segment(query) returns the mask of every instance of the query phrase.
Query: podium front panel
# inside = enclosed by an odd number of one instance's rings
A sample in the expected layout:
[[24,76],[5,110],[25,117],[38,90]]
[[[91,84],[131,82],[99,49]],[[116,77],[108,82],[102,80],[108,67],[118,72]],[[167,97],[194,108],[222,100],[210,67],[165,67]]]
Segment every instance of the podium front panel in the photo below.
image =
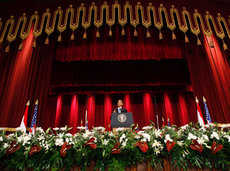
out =
[[132,113],[112,113],[111,120],[111,126],[112,128],[125,127],[130,127],[133,123],[133,117]]

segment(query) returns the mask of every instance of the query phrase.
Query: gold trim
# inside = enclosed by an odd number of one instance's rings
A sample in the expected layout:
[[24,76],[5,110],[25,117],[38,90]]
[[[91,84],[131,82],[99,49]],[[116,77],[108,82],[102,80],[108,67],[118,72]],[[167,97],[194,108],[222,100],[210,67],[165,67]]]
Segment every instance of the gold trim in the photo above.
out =
[[[67,22],[69,18],[70,20],[69,28],[74,32],[79,27],[80,15],[82,12],[82,26],[86,31],[92,24],[98,28],[103,25],[103,13],[106,12],[106,16],[105,21],[108,26],[111,27],[115,24],[115,11],[118,10],[118,22],[123,28],[128,21],[127,17],[128,15],[127,10],[129,11],[130,17],[130,23],[135,29],[138,25],[142,25],[147,29],[152,25],[158,29],[161,30],[163,26],[163,18],[162,13],[164,14],[167,26],[172,32],[176,29],[175,16],[177,20],[180,29],[184,34],[189,30],[188,23],[191,27],[191,32],[197,36],[202,31],[205,35],[210,36],[214,33],[222,40],[226,37],[230,38],[230,15],[226,20],[219,12],[215,19],[207,10],[205,15],[201,15],[196,8],[192,14],[184,7],[182,8],[181,12],[172,4],[170,9],[166,9],[161,3],[157,9],[150,2],[147,6],[143,6],[140,2],[133,6],[127,0],[122,7],[116,0],[112,5],[108,5],[106,1],[98,7],[94,2],[89,6],[87,8],[83,2],[79,7],[75,8],[71,4],[64,12],[60,6],[53,13],[53,17],[52,15],[49,9],[48,9],[40,16],[36,10],[29,20],[24,12],[16,21],[13,16],[12,16],[4,22],[0,17],[0,42],[1,44],[6,37],[9,43],[15,40],[17,35],[23,40],[27,38],[32,25],[34,25],[34,29],[33,33],[36,38],[43,34],[42,29],[45,25],[45,32],[48,36],[54,32],[55,28],[55,24],[58,16],[57,30],[61,33],[65,31],[67,27]],[[91,18],[94,11],[94,16],[93,23],[91,23]],[[19,33],[19,28],[22,23],[22,28]],[[212,23],[214,30],[211,29],[211,23]],[[152,23],[151,17],[153,17],[154,23]],[[189,19],[187,24],[186,16]],[[200,19],[200,27],[198,21]],[[150,16],[152,12],[153,16]],[[142,22],[140,23],[140,17]],[[223,31],[226,30],[226,33]],[[139,15],[140,10],[140,16]]]

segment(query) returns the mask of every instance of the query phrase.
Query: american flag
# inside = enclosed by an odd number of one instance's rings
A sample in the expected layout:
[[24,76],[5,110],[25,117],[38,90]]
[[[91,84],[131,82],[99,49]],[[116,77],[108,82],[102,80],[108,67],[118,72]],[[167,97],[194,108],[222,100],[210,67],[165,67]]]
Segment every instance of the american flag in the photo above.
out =
[[168,127],[170,127],[171,126],[169,117],[168,119]]
[[37,115],[38,105],[38,100],[36,100],[34,112],[31,124],[30,131],[29,130],[30,134],[33,134],[34,136],[35,132],[37,119]]
[[137,131],[139,131],[139,127],[137,123]]
[[208,108],[205,97],[203,97],[204,106],[206,115],[207,122],[210,124],[212,123],[210,114]]

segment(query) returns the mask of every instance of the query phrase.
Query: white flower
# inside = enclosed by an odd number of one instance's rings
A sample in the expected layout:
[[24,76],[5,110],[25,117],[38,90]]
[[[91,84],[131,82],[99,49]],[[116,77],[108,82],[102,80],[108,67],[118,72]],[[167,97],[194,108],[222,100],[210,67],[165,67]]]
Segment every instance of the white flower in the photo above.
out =
[[46,138],[42,135],[39,135],[38,140],[41,141],[45,139]]
[[224,135],[224,138],[228,139],[228,142],[230,142],[230,136],[228,135]]
[[91,136],[92,135],[90,131],[86,130],[86,131],[83,135],[84,140],[85,139]]
[[117,132],[125,130],[125,128],[121,127],[120,127],[116,129]]
[[177,141],[177,143],[179,146],[183,146],[183,141]]
[[115,136],[112,131],[111,133],[110,131],[109,135],[110,137],[114,137]]
[[150,130],[154,127],[150,126],[146,126],[141,129],[145,130]]
[[19,131],[24,132],[24,131],[21,127],[17,127],[16,130],[17,131]]
[[183,151],[183,157],[185,158],[188,154],[186,151]]
[[120,145],[123,147],[127,146],[126,145],[126,142],[124,142]]
[[101,126],[99,127],[94,127],[94,129],[104,132],[105,130],[105,128]]
[[140,131],[139,130],[138,135],[142,135],[144,132],[145,131]]
[[206,129],[203,125],[199,130],[203,131],[201,132],[206,132]]
[[162,151],[164,147],[162,144],[160,147],[159,145],[159,149]]
[[181,126],[182,131],[183,130],[185,129],[190,126],[187,124],[183,126]]
[[70,139],[69,137],[69,144],[74,144],[72,136]]
[[191,133],[189,133],[188,136],[188,138],[186,139],[191,140],[196,140],[197,138],[197,136],[196,136]]
[[160,147],[161,145],[160,141],[154,140],[154,144],[153,142],[152,147]]
[[109,142],[108,140],[104,139],[102,143],[103,145],[107,146]]
[[77,127],[77,129],[82,130],[86,130],[88,128],[86,127],[80,126],[82,127]]
[[202,137],[207,141],[209,141],[209,139],[207,135],[203,134]]
[[128,140],[127,139],[121,144],[122,148],[124,148],[125,147]]
[[125,133],[124,135],[123,133],[119,140],[120,142],[124,141],[122,140],[126,138],[126,137]]
[[9,147],[10,146],[6,143],[4,143],[3,148],[5,149]]
[[73,134],[69,133],[64,134],[68,137],[72,137],[72,135]]
[[4,141],[3,140],[3,137],[0,137],[0,142]]
[[29,140],[31,139],[31,135],[26,135],[24,138],[24,140],[23,145],[28,144],[29,144]]
[[63,138],[57,138],[55,141],[55,145],[58,146],[62,146],[64,142],[63,143]]
[[202,145],[208,145],[205,143],[205,139],[201,138],[199,138],[198,137],[197,142]]
[[154,150],[155,154],[156,155],[160,154],[160,150],[161,149],[157,148]]
[[162,137],[161,130],[159,130],[155,129],[154,133],[156,137],[156,138],[161,137]]
[[57,127],[52,129],[55,131],[58,131],[60,129]]
[[47,144],[43,144],[45,145],[43,146],[47,152],[49,149],[49,144],[45,143]]
[[211,149],[211,146],[206,145],[207,148]]
[[218,141],[220,139],[218,134],[215,132],[213,132],[210,137],[213,139],[214,138],[216,138]]
[[21,136],[16,139],[19,141],[17,142],[22,143],[24,138],[22,137],[24,136]]
[[173,141],[168,133],[167,135],[166,133],[164,142],[167,143],[167,141],[172,142]]
[[58,133],[57,136],[59,137],[63,137],[64,135],[63,131],[62,133]]
[[141,141],[143,142],[147,142],[147,139],[146,138],[142,138]]
[[24,144],[22,145],[28,144],[31,137],[32,136],[25,134],[27,135],[23,136],[17,137],[17,140],[18,142]]
[[145,133],[144,133],[141,135],[145,138],[143,139],[148,139],[146,140],[150,141],[150,137],[151,138],[149,134]]
[[15,136],[14,135],[13,133],[9,134],[8,137],[9,139]]
[[38,131],[42,133],[45,131],[40,127],[38,127],[37,126],[36,131]]
[[135,139],[139,139],[141,137],[139,135],[135,135],[134,137]]
[[60,130],[63,131],[67,131],[67,127],[61,127]]

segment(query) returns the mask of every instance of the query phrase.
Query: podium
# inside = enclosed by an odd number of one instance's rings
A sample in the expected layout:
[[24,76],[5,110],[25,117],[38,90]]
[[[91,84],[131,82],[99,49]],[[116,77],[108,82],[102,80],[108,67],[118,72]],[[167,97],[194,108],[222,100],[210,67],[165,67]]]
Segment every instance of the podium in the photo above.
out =
[[133,121],[133,114],[131,113],[112,113],[111,118],[111,127],[114,128],[122,127],[127,128],[131,126],[134,122]]

